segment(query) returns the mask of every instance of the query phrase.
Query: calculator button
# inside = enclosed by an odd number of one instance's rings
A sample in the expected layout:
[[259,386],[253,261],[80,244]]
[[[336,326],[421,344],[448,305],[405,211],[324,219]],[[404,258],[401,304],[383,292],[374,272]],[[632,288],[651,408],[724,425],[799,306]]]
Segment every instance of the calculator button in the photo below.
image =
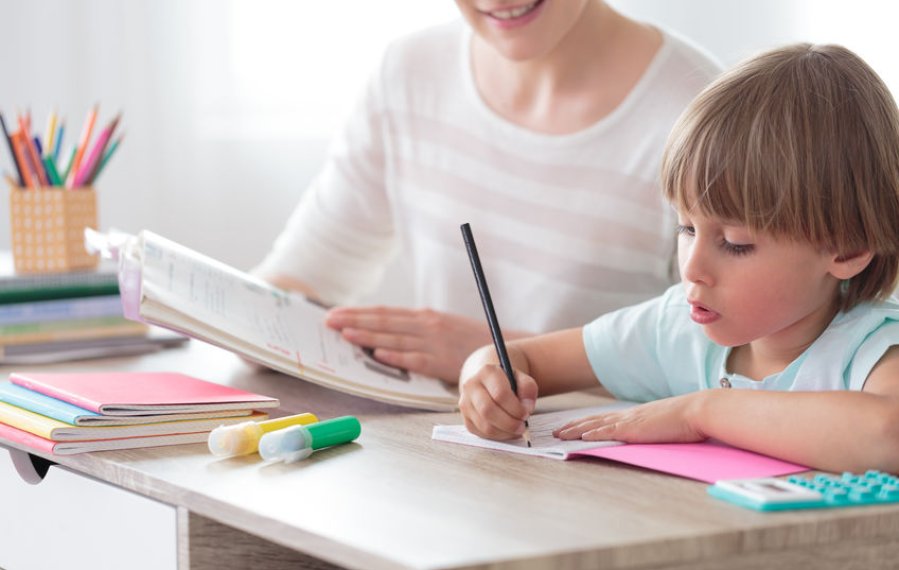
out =
[[882,485],[879,483],[871,481],[868,481],[864,486],[868,488],[870,490],[875,494],[877,494],[881,489]]
[[730,388],[733,386],[728,378],[721,378],[719,382],[720,387],[725,388]]
[[831,487],[826,490],[824,494],[826,499],[828,503],[843,503],[848,502],[849,498],[849,493],[846,489],[838,487]]
[[852,489],[849,493],[849,498],[854,501],[864,501],[873,499],[875,495],[871,490],[863,486],[859,486]]
[[850,472],[843,472],[841,479],[843,482],[852,484],[856,483],[861,479],[857,476]]

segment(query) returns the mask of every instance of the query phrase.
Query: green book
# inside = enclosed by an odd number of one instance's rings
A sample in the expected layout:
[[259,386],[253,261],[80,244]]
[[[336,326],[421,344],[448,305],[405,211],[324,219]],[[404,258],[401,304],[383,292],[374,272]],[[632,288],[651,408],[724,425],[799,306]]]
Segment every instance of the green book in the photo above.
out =
[[12,257],[7,252],[5,257],[0,257],[0,305],[16,303],[119,294],[117,271],[115,265],[102,265],[98,270],[56,273],[19,275],[12,272]]

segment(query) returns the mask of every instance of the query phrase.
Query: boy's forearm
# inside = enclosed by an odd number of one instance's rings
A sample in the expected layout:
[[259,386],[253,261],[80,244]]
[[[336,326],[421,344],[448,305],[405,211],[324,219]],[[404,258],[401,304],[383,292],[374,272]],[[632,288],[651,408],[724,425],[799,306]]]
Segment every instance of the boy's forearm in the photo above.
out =
[[696,408],[695,427],[705,435],[742,448],[830,471],[860,471],[876,469],[892,472],[899,472],[899,398],[859,392],[786,392],[715,389],[697,393],[700,403]]
[[[530,337],[507,343],[507,351],[513,368],[534,378],[538,384],[541,396],[549,395],[594,387],[599,385],[592,371],[583,348],[579,328]],[[492,364],[496,365],[500,362],[492,345],[487,345],[472,353],[463,365],[460,381],[472,376],[485,365]]]

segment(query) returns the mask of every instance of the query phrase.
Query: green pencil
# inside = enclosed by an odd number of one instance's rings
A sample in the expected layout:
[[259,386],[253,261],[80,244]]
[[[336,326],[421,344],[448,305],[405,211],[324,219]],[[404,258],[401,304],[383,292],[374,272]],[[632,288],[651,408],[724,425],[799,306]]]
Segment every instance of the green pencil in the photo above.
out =
[[124,133],[113,141],[103,156],[94,174],[89,181],[89,184],[93,184],[104,168],[106,164],[119,145],[124,135]]

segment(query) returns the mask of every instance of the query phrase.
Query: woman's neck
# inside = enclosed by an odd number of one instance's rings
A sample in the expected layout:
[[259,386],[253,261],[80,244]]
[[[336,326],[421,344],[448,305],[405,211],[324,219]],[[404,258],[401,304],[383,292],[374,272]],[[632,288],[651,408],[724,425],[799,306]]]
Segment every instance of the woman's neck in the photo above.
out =
[[507,58],[475,35],[472,41],[472,63],[475,82],[482,97],[493,110],[510,121],[535,131],[550,134],[565,134],[584,129],[612,112],[624,99],[639,80],[661,46],[662,36],[657,30],[624,17],[602,2],[590,2],[576,24],[550,52],[526,61],[514,61]]

